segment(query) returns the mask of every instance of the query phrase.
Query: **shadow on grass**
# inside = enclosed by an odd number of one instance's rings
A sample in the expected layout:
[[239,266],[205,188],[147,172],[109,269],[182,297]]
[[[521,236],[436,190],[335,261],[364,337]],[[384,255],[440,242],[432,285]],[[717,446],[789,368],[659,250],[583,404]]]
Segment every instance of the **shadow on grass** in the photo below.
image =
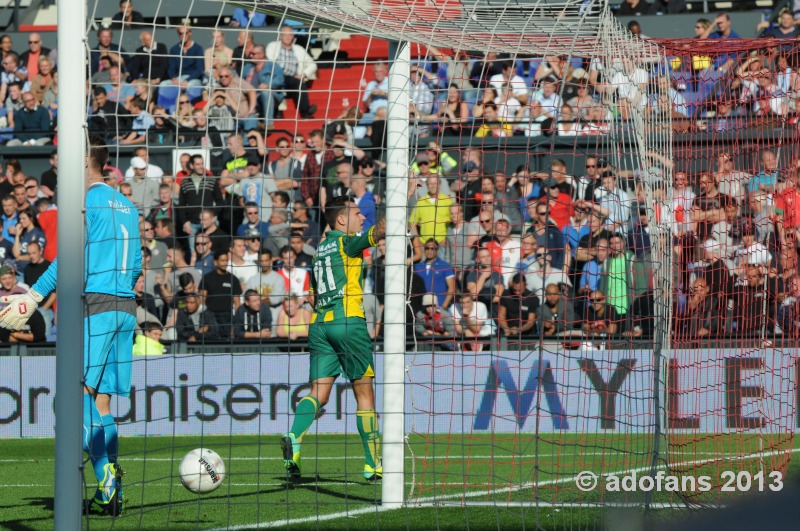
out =
[[[22,499],[23,503],[28,501],[27,505],[32,506],[40,506],[40,508],[48,513],[38,518],[28,518],[13,520],[6,520],[0,521],[0,528],[15,531],[32,531],[41,527],[31,527],[29,524],[45,521],[53,521],[54,497],[31,497]],[[0,509],[18,509],[21,504],[15,504],[7,506],[0,506]]]
[[285,490],[291,490],[301,488],[307,490],[312,490],[320,494],[324,494],[336,498],[352,501],[359,501],[370,504],[380,504],[380,498],[359,496],[348,492],[341,492],[321,485],[328,484],[332,487],[339,485],[345,485],[365,487],[371,488],[377,490],[380,494],[379,483],[373,483],[365,481],[354,481],[345,479],[325,478],[319,476],[313,477],[302,477],[294,480],[288,479],[284,476],[273,478],[276,480],[285,482]]

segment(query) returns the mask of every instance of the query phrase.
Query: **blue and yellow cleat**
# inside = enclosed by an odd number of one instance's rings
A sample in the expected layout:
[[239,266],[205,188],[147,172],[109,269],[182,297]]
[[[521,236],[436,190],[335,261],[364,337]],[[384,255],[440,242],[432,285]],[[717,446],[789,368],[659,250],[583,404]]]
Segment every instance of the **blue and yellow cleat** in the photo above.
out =
[[85,502],[84,509],[84,514],[89,514],[106,515],[116,517],[122,514],[124,506],[124,500],[122,490],[122,477],[125,473],[117,463],[109,463],[104,466],[104,479],[98,483],[98,488],[93,498]]
[[363,475],[366,480],[371,481],[376,481],[382,479],[382,463],[378,463],[378,466],[374,468],[367,464],[364,465]]
[[284,466],[290,478],[295,479],[299,478],[301,474],[299,463],[300,463],[300,444],[292,433],[289,433],[281,437],[281,441],[280,441],[284,462]]

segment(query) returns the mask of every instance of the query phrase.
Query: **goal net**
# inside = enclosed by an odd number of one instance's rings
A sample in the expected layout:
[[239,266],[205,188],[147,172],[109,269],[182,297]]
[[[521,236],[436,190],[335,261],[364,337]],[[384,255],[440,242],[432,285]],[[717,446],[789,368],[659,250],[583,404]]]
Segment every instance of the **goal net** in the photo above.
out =
[[[131,397],[113,399],[129,518],[141,522],[210,527],[318,525],[344,518],[355,527],[437,527],[456,518],[466,527],[600,527],[612,508],[661,509],[723,503],[741,491],[767,491],[788,468],[797,421],[797,278],[795,191],[797,173],[794,50],[771,41],[649,40],[632,35],[612,16],[605,1],[198,1],[177,8],[170,2],[147,2],[129,22],[114,21],[117,7],[89,1],[87,26],[88,110],[80,131],[60,128],[58,134],[102,134],[111,150],[107,181],[139,207],[145,272],[137,290],[137,341]],[[342,293],[364,284],[360,306],[373,348],[377,421],[382,433],[383,484],[364,481],[365,452],[377,458],[377,436],[362,438],[364,422],[350,376],[337,379],[302,440],[302,477],[287,477],[279,440],[295,426],[315,371],[308,339],[316,294],[338,283],[312,257],[324,254],[326,204],[345,193],[354,196],[368,226],[387,220],[386,236],[356,255]],[[178,465],[187,451],[212,448],[226,464],[221,488],[202,496],[181,488]],[[86,465],[85,496],[90,498],[98,483]],[[362,333],[348,323],[344,336]]]

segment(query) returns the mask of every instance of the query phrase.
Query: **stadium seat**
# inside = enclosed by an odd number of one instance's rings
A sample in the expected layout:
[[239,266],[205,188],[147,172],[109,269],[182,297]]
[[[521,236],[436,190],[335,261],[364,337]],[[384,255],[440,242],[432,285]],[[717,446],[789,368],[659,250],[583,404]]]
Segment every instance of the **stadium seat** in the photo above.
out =
[[175,86],[161,86],[158,90],[158,99],[157,101],[158,105],[164,107],[169,113],[173,113],[177,105],[177,101],[180,91],[179,87]]

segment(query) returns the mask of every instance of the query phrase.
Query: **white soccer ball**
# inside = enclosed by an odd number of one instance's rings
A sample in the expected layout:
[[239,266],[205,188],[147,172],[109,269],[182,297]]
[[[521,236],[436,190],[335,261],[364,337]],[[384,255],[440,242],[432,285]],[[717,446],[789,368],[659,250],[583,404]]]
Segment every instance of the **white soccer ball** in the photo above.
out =
[[205,448],[197,448],[187,453],[183,458],[179,467],[179,471],[181,482],[185,488],[194,493],[202,494],[211,492],[217,489],[223,482],[226,472],[223,460],[215,451]]

